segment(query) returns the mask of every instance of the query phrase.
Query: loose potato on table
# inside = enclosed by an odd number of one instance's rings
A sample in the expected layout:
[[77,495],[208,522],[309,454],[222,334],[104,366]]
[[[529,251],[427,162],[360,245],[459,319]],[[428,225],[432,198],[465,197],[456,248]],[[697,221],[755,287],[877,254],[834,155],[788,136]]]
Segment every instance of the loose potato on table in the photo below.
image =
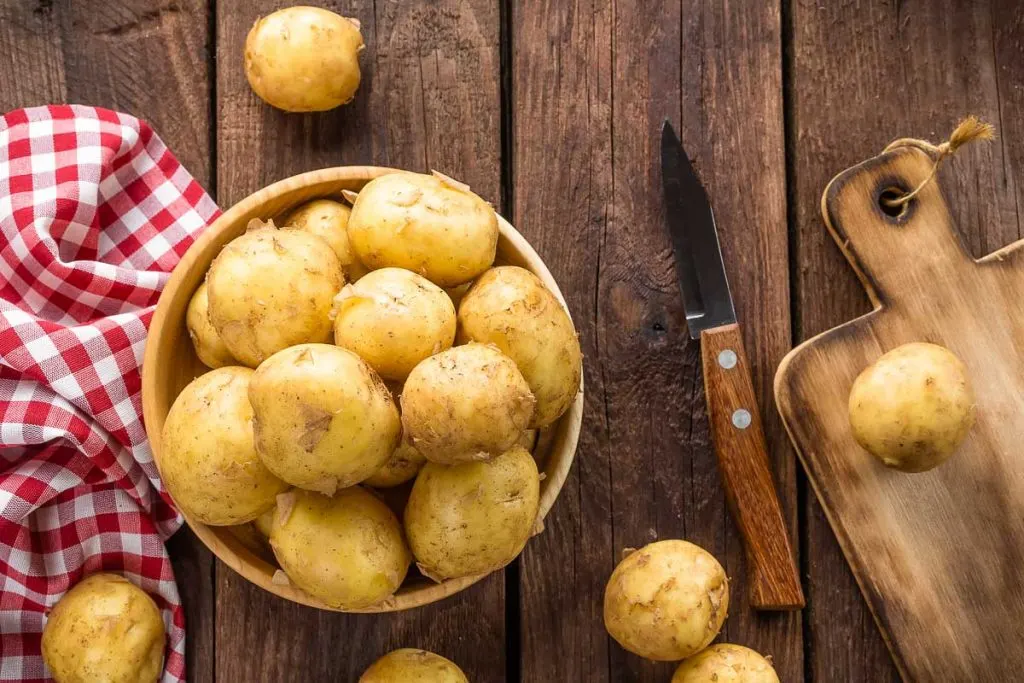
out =
[[340,262],[327,243],[319,237],[301,231],[276,229],[273,224],[255,221],[248,232],[228,243],[213,262],[207,275],[210,321],[233,356],[246,365],[254,367],[277,351],[296,344],[327,341],[331,332],[330,312],[333,298],[345,283]]
[[401,172],[377,177],[364,186],[354,203],[348,226],[349,240],[359,259],[370,268],[398,267],[413,271],[442,287],[455,287],[474,278],[491,266],[495,258],[499,232],[497,218],[493,209],[466,186],[439,174],[429,175]]
[[533,457],[523,448],[518,446],[490,460],[449,466],[427,463],[416,478],[404,514],[405,529],[413,554],[422,573],[437,581],[490,572],[506,565],[519,554],[530,536],[537,520],[539,499],[539,476]]
[[975,400],[970,379],[962,362],[946,348],[932,344],[911,342],[886,353],[860,374],[854,382],[849,399],[849,417],[854,436],[859,444],[890,467],[907,472],[922,472],[939,465],[952,455],[963,441],[974,423]]
[[199,360],[208,367],[217,368],[237,363],[209,320],[207,286],[205,282],[199,286],[189,303],[186,315],[186,326]]
[[622,647],[645,658],[658,661],[675,661],[691,656],[706,647],[717,635],[727,614],[729,599],[727,580],[723,569],[716,559],[700,547],[682,540],[666,540],[650,544],[624,558],[615,569],[607,584],[604,597],[604,620],[607,631]]
[[357,609],[376,604],[394,594],[405,578],[411,558],[402,536],[401,524],[389,508],[369,491],[357,486],[339,491],[331,498],[313,492],[296,490],[280,496],[270,536],[270,544],[281,567],[292,583],[329,606],[340,609]]
[[252,427],[253,412],[248,396],[253,370],[246,368],[230,366],[208,372],[187,385],[175,400],[167,416],[162,433],[162,451],[158,463],[162,480],[178,506],[194,520],[210,525],[235,525],[249,522],[274,505],[275,497],[287,488],[286,484],[271,473],[264,465],[255,448]]
[[513,361],[494,347],[480,344],[470,344],[452,348],[426,359],[413,370],[405,384],[401,400],[404,432],[416,450],[433,463],[450,464],[488,459],[505,452],[518,443],[533,414],[535,402],[527,383]]
[[458,311],[458,344],[472,341],[493,344],[514,361],[528,383],[537,403],[530,427],[543,427],[551,424],[569,408],[579,391],[582,369],[582,354],[576,332],[566,311],[554,296],[533,273],[519,267],[504,266],[491,269],[478,278],[461,302]]
[[455,338],[456,314],[454,306],[444,290],[417,274],[401,268],[384,268],[369,273],[353,284],[345,286],[333,302],[335,344],[353,351],[366,361],[385,379],[400,381],[405,379],[419,362],[451,346]]
[[297,229],[318,236],[328,243],[338,258],[347,281],[354,282],[367,273],[367,269],[359,262],[350,245],[347,232],[347,227],[351,209],[341,202],[330,199],[315,199],[296,208],[282,221],[284,229]]
[[165,647],[165,631],[161,613],[152,599],[142,590],[120,575],[108,573],[97,573],[86,577],[70,589],[57,603],[49,614],[43,631],[41,643],[42,657],[57,683],[156,683],[162,672]]
[[738,645],[721,643],[713,645],[682,662],[673,675],[670,683],[781,683],[770,662],[754,650]]
[[364,47],[359,22],[318,7],[297,6],[279,10],[257,20],[247,36],[244,54],[246,77],[255,93],[270,105],[289,112],[306,112],[328,110],[351,101],[359,87],[361,76],[358,57]]
[[328,344],[302,344],[277,352],[261,364],[254,374],[249,393],[254,415],[253,424],[256,448],[268,469],[289,484],[328,495],[366,479],[386,463],[398,445],[401,429],[399,414],[388,389],[368,364],[350,351]]
[[455,663],[437,654],[424,650],[404,648],[392,652],[380,658],[363,673],[357,683],[468,683],[467,677]]

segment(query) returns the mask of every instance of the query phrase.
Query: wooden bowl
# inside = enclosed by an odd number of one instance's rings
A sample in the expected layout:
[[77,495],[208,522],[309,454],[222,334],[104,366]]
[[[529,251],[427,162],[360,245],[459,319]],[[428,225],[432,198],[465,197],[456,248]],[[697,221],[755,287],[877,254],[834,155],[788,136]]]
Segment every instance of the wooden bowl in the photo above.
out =
[[[158,468],[160,463],[161,435],[166,416],[177,395],[191,380],[209,370],[196,357],[185,326],[186,311],[190,298],[205,276],[211,262],[225,244],[243,233],[252,218],[279,218],[298,205],[318,197],[340,198],[342,190],[359,191],[369,180],[395,170],[377,167],[336,167],[297,175],[283,180],[250,195],[220,216],[200,237],[175,268],[159,300],[150,329],[142,373],[144,421]],[[248,524],[242,527],[215,527],[202,524],[186,516],[186,521],[202,542],[223,562],[260,588],[295,602],[324,609],[332,609],[293,586],[272,583],[276,568],[271,555]],[[542,520],[551,508],[567,476],[575,454],[582,418],[583,394],[582,385],[580,391],[567,413],[540,434],[533,452],[545,476],[541,482],[539,512]],[[395,596],[379,604],[356,612],[382,612],[402,610],[429,604],[459,591],[482,579],[484,574],[435,583],[412,572]],[[524,238],[499,215],[500,236],[496,263],[522,266],[536,274],[565,307],[565,300],[546,266]],[[393,490],[386,490],[384,497],[399,507]]]

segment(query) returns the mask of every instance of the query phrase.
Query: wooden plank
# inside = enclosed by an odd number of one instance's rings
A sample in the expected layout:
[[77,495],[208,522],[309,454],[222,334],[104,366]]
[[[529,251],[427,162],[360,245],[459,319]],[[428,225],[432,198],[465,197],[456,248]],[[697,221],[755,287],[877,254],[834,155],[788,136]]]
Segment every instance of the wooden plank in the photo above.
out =
[[[149,122],[166,144],[203,186],[210,187],[209,63],[207,57],[207,2],[203,0],[179,0],[169,3],[158,0],[108,0],[99,4],[48,0],[2,0],[0,10],[0,111],[53,103],[83,103],[129,112]],[[191,682],[203,683],[213,680],[213,606],[212,555],[186,530],[180,531],[168,544],[187,620],[186,660]]]
[[[254,19],[281,6],[272,0],[217,7],[218,183],[221,205],[227,206],[268,183],[302,171],[341,164],[391,165],[424,172],[433,166],[469,183],[484,197],[496,203],[500,195],[499,15],[497,6],[488,0],[449,0],[444,2],[374,3],[370,0],[321,4],[360,20],[367,47],[361,58],[364,80],[354,102],[335,111],[311,115],[284,114],[263,104],[251,92],[243,74],[242,45]],[[500,572],[447,601],[409,612],[378,615],[348,615],[317,611],[281,601],[247,583],[226,566],[217,565],[217,675],[219,680],[352,681],[375,659],[395,647],[426,648],[454,659],[474,682],[505,680],[504,578]]]
[[[865,295],[826,232],[820,217],[819,200],[827,181],[839,171],[878,153],[892,139],[907,135],[936,139],[944,138],[961,115],[974,112],[995,123],[1000,123],[1000,93],[1017,98],[1022,70],[1020,51],[1020,15],[1009,3],[927,2],[818,3],[811,0],[790,1],[791,33],[790,86],[790,161],[793,171],[791,191],[794,223],[794,303],[797,312],[796,339],[800,341],[869,310]],[[807,495],[804,547],[817,549],[808,562],[809,671],[815,680],[894,680],[897,675],[814,495]],[[1017,200],[1019,193],[1010,170],[1021,153],[1013,138],[1005,138],[1001,144],[965,149],[941,174],[953,207],[954,217],[972,254],[984,254],[1018,237]],[[1003,123],[1014,127],[1014,117],[1004,116]]]
[[648,2],[627,11],[602,0],[570,4],[540,0],[518,0],[511,7],[513,221],[533,243],[564,288],[586,355],[587,405],[577,464],[542,534],[524,553],[521,592],[522,680],[665,681],[673,666],[644,662],[610,643],[603,629],[601,607],[604,585],[623,548],[677,536],[695,541],[722,559],[733,579],[734,604],[722,638],[773,654],[783,681],[803,679],[800,615],[754,615],[747,606],[742,545],[727,512],[709,436],[697,345],[689,341],[662,212],[657,140],[665,116],[676,122],[710,192],[720,226],[724,253],[753,368],[789,528],[796,530],[796,490],[793,458],[770,401],[773,369],[790,344],[779,8],[755,3],[739,8],[704,8],[696,3]]

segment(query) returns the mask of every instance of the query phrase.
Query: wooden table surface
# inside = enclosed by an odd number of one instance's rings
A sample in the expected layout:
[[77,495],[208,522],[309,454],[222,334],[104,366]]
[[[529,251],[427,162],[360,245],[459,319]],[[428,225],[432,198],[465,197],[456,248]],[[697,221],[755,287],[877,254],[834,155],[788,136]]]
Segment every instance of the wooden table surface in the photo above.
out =
[[[1020,238],[1024,185],[1024,13],[1013,0],[752,0],[719,3],[684,0],[309,0],[361,20],[366,41],[363,83],[353,104],[321,115],[288,115],[269,108],[252,95],[242,72],[242,41],[255,18],[285,4],[277,0],[0,0],[0,109],[61,102],[103,105],[144,117],[224,208],[272,181],[303,171],[347,163],[441,170],[471,184],[529,238],[562,286],[582,339],[587,387],[584,427],[575,466],[545,526],[514,565],[441,604],[397,615],[351,616],[316,611],[273,599],[218,562],[184,529],[170,543],[186,612],[191,681],[354,681],[371,660],[400,645],[431,649],[458,661],[473,681],[668,681],[673,667],[639,660],[610,641],[601,624],[603,586],[623,548],[665,538],[688,538],[716,554],[733,580],[733,605],[721,638],[772,654],[782,681],[887,681],[898,676],[782,429],[770,395],[775,366],[792,344],[869,310],[862,289],[826,232],[818,211],[821,192],[832,175],[876,153],[897,136],[943,139],[961,115],[974,112],[1000,128],[997,143],[966,149],[940,173],[966,243],[977,256]],[[798,552],[808,603],[803,613],[756,615],[746,605],[742,546],[728,514],[709,438],[697,345],[688,337],[660,200],[658,133],[666,116],[675,123],[712,196],[736,304],[753,364],[779,490]]]

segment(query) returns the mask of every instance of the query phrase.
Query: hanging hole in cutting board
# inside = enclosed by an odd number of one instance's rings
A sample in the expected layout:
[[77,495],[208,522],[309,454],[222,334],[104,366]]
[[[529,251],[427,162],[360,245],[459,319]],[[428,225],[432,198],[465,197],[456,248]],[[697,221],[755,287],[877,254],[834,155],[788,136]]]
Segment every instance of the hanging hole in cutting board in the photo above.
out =
[[908,192],[898,186],[888,186],[879,193],[877,202],[880,209],[885,215],[896,220],[902,220],[908,215],[910,205],[917,200],[913,198],[908,201],[902,202],[897,201]]

